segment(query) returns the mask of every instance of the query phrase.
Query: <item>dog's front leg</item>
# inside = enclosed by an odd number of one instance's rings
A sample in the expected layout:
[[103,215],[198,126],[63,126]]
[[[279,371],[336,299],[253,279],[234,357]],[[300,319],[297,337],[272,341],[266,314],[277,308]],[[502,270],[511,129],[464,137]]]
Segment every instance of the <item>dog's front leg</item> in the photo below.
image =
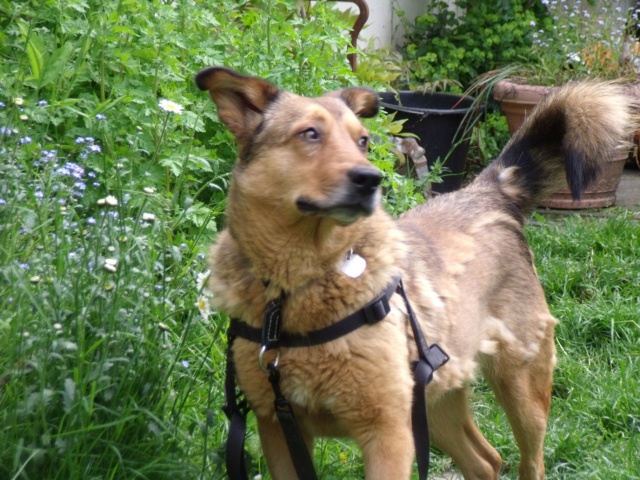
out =
[[[257,420],[260,439],[263,452],[271,475],[274,480],[293,480],[298,479],[284,435],[282,428],[279,422],[276,418],[262,418],[258,417]],[[308,450],[312,453],[313,441],[313,437],[309,434],[300,426]]]
[[399,418],[387,425],[377,425],[374,432],[370,431],[361,439],[356,439],[362,449],[366,480],[406,480],[410,478],[414,455],[414,444],[410,425]]

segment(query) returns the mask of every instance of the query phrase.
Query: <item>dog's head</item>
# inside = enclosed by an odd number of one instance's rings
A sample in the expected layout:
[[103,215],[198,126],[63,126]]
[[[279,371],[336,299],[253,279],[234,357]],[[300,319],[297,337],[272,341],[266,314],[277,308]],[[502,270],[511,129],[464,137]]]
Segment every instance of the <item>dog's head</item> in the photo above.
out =
[[380,173],[367,159],[369,140],[368,133],[357,117],[372,117],[378,112],[378,97],[372,90],[358,87],[348,88],[316,98],[301,97],[279,89],[270,83],[258,78],[245,76],[223,67],[212,67],[200,71],[195,78],[198,87],[209,92],[218,110],[218,116],[235,136],[239,151],[239,159],[234,175],[234,180],[245,196],[249,195],[295,220],[296,216],[319,216],[332,218],[342,225],[349,225],[361,217],[372,214],[379,202]]

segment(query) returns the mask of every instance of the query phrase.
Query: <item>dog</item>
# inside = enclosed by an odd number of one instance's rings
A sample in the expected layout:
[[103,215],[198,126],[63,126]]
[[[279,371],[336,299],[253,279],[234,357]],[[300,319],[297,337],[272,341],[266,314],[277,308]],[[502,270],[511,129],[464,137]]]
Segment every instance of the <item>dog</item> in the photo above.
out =
[[[521,454],[519,473],[521,479],[544,478],[543,444],[551,399],[552,380],[555,363],[554,328],[557,322],[548,308],[522,228],[539,201],[567,181],[576,198],[593,181],[602,164],[630,139],[636,120],[628,99],[614,83],[572,83],[551,94],[534,110],[497,158],[463,189],[439,196],[393,220],[381,207],[380,173],[367,159],[370,137],[358,117],[373,117],[378,111],[378,95],[367,87],[352,87],[311,99],[283,91],[267,81],[220,67],[210,67],[196,74],[196,86],[209,92],[220,118],[237,140],[238,156],[228,193],[227,226],[210,249],[211,276],[209,282],[213,306],[252,327],[261,328],[266,305],[275,298],[283,298],[281,331],[300,335],[329,326],[364,306],[386,288],[392,278],[400,275],[428,342],[437,344],[451,357],[426,388],[431,442],[451,457],[466,479],[498,479],[502,458],[473,423],[467,385],[481,371],[508,418]],[[352,437],[361,450],[367,480],[409,480],[415,452],[411,423],[413,377],[410,364],[418,356],[405,304],[399,294],[390,298],[390,312],[382,321],[356,330],[326,344],[298,348],[282,348],[278,359],[283,393],[290,402],[306,445],[310,451],[315,437]],[[273,478],[288,480],[298,478],[274,409],[274,391],[258,363],[258,344],[238,337],[232,348],[238,383],[256,417],[263,452]]]

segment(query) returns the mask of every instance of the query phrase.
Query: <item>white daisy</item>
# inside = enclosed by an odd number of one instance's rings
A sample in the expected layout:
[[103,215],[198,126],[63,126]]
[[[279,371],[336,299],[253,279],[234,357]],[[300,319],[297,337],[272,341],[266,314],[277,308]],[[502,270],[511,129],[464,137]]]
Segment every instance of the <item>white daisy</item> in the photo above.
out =
[[164,99],[159,100],[159,107],[164,111],[169,113],[178,114],[178,115],[182,113],[184,108],[183,106],[177,103],[170,100]]
[[196,279],[196,284],[198,292],[208,293],[205,289],[207,280],[209,279],[211,273],[209,269],[204,272],[200,273],[197,274]]
[[113,258],[106,258],[104,262],[104,269],[110,272],[115,273],[117,270],[117,266],[118,262],[117,259]]
[[117,198],[111,195],[109,195],[104,199],[106,204],[110,206],[116,206],[118,205],[118,201]]
[[195,304],[195,305],[198,309],[200,313],[200,314],[204,320],[207,320],[211,312],[210,307],[209,301],[207,297],[202,295],[203,296],[199,296],[198,300]]

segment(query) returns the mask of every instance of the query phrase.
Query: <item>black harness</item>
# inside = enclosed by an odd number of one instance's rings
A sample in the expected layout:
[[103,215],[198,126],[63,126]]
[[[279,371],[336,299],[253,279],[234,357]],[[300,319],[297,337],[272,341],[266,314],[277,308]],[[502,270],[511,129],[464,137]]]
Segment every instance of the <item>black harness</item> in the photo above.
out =
[[[381,294],[363,308],[336,323],[303,335],[281,332],[283,296],[269,302],[265,311],[262,329],[252,327],[236,319],[232,319],[227,332],[228,340],[224,411],[230,422],[226,451],[226,462],[227,472],[231,480],[248,480],[244,447],[246,428],[246,417],[250,408],[236,387],[235,372],[232,351],[234,341],[238,337],[260,344],[259,359],[260,368],[267,372],[275,395],[275,411],[283,429],[284,434],[295,469],[300,480],[318,480],[311,456],[295,419],[292,407],[281,391],[278,365],[281,347],[306,347],[326,343],[348,334],[365,325],[372,325],[384,319],[390,311],[389,302],[394,293],[400,294],[404,301],[420,358],[412,364],[414,379],[414,398],[412,408],[412,426],[420,480],[426,479],[429,467],[429,438],[427,418],[426,387],[433,377],[433,372],[448,361],[449,357],[437,344],[428,345],[404,289],[401,278],[395,277]],[[276,356],[272,363],[264,364],[264,354],[270,350],[275,350]]]

